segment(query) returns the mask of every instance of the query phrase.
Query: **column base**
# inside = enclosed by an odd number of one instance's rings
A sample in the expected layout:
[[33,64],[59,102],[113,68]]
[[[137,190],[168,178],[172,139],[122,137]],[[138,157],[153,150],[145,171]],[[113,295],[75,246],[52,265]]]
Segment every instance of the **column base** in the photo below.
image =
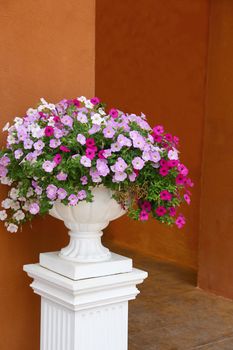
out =
[[128,301],[134,299],[139,292],[136,285],[142,282],[148,276],[146,272],[133,268],[131,272],[78,280],[71,279],[49,270],[37,264],[25,265],[24,269],[34,280],[31,285],[35,293],[40,295],[42,299],[41,306],[41,345],[40,350],[127,350],[128,346]]

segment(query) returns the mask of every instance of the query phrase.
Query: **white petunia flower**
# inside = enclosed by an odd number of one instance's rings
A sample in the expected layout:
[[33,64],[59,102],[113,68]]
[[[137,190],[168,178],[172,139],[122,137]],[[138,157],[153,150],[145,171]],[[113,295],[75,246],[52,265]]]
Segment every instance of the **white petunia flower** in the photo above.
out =
[[15,117],[14,119],[15,125],[22,125],[23,123],[23,119],[19,117]]
[[14,233],[18,231],[18,226],[14,224],[11,223],[7,225],[7,231],[12,232],[10,233]]
[[11,144],[15,144],[16,140],[14,136],[12,135],[8,135],[7,140],[8,144],[11,145]]
[[30,187],[26,195],[27,198],[31,197],[34,193],[32,186],[31,189]]
[[99,108],[98,111],[100,115],[106,115],[105,111],[101,108]]
[[95,113],[92,117],[91,115],[91,119],[93,123],[93,124],[100,125],[102,124],[100,123],[102,123],[104,119],[99,115],[101,114]]
[[2,130],[3,132],[8,130],[10,126],[10,124],[8,121],[3,128]]
[[20,221],[22,221],[25,217],[25,215],[23,211],[22,210],[18,210],[13,216],[14,219],[19,222]]
[[85,102],[87,100],[85,96],[81,96],[77,98],[80,102]]
[[86,100],[85,103],[85,107],[88,108],[92,109],[94,106],[90,101],[91,100]]
[[178,150],[173,147],[173,149],[168,151],[168,158],[171,160],[178,160],[179,158],[178,154]]
[[10,209],[13,202],[13,200],[9,198],[7,198],[1,202],[1,206],[5,209]]
[[20,203],[17,201],[14,202],[14,200],[11,205],[11,209],[15,210],[15,211],[20,209]]
[[1,212],[0,210],[0,220],[3,221],[7,218],[7,215],[6,210],[2,210]]
[[6,177],[2,177],[1,180],[1,184],[2,184],[6,185],[11,186],[11,185],[13,182],[10,178]]
[[19,194],[19,190],[15,188],[12,188],[9,195],[11,199],[16,200],[17,199]]

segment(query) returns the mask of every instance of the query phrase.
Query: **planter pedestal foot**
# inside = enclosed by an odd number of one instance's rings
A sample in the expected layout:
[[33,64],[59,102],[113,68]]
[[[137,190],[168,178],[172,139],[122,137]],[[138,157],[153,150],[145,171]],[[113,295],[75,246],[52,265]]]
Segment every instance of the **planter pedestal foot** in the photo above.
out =
[[[106,276],[85,277],[85,266],[90,264],[83,264],[82,269],[82,275],[78,276],[77,271],[73,265],[73,276],[75,276],[74,271],[77,273],[75,279],[70,278],[71,273],[68,265],[66,265],[67,271],[63,270],[63,275],[44,267],[39,264],[25,265],[24,269],[33,280],[31,286],[36,294],[41,295],[41,341],[40,350],[127,350],[128,346],[128,301],[134,299],[139,292],[136,285],[142,282],[147,277],[147,273],[143,271],[129,267],[130,262],[126,258],[113,254],[113,266],[119,262],[119,272],[117,272],[116,265],[112,270],[111,274],[110,267],[106,268]],[[52,264],[49,258],[54,264],[54,259],[61,259],[54,253],[46,253],[48,260],[44,259],[44,264]],[[87,276],[90,276],[90,266],[87,266]],[[123,272],[122,266],[128,269],[128,272]]]

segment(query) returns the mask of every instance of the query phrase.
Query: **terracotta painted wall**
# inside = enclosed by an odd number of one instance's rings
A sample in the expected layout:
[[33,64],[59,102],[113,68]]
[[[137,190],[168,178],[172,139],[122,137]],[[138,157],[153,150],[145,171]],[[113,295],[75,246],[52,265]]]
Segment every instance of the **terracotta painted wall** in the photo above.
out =
[[[90,96],[94,94],[95,0],[70,0],[65,2],[58,0],[43,1],[23,0],[0,0],[0,129],[8,119],[18,115],[22,115],[29,106],[36,104],[40,97],[44,97],[54,102],[66,96],[70,98],[83,94]],[[39,349],[39,297],[33,294],[29,286],[30,280],[22,270],[24,264],[38,261],[39,252],[56,250],[66,243],[67,237],[62,224],[51,218],[40,219],[33,223],[33,230],[28,226],[21,232],[11,236],[0,224],[0,350],[34,350]],[[1,199],[4,195],[4,190],[1,186]]]
[[233,188],[232,182],[233,176],[233,159],[232,155],[233,145],[233,40],[233,2],[228,0],[213,0],[211,8],[210,25],[210,36],[208,70],[207,99],[204,142],[203,175],[201,209],[201,220],[199,254],[199,287],[233,299],[233,213],[233,202],[232,198]]
[[108,234],[107,239],[123,245],[132,247],[145,253],[175,261],[196,268],[197,266],[197,256],[199,221],[201,164],[205,87],[209,6],[207,0],[188,1],[184,0],[157,1],[151,0],[129,0],[119,1],[97,0],[96,33],[96,93],[111,106],[116,106],[129,112],[146,113],[151,124],[163,124],[169,132],[179,136],[181,140],[182,159],[189,167],[195,184],[192,206],[184,211],[187,216],[187,226],[182,232],[174,228],[168,228],[154,222],[142,223],[135,223],[126,218],[111,224]]

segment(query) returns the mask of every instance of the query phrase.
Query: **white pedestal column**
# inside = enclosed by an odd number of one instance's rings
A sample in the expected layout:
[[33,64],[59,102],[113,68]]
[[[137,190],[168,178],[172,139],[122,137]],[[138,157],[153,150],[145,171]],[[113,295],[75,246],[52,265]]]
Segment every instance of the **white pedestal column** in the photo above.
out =
[[[134,299],[139,292],[136,285],[142,282],[147,276],[147,272],[132,268],[131,259],[125,258],[118,255],[113,255],[112,261],[105,262],[102,267],[106,274],[100,273],[101,277],[97,276],[101,263],[83,264],[79,264],[71,262],[66,263],[64,268],[62,264],[64,261],[54,253],[47,253],[41,255],[40,259],[43,266],[39,264],[25,265],[24,269],[33,280],[31,286],[35,292],[41,296],[41,350],[127,350],[128,346],[128,301]],[[56,272],[50,270],[56,265]],[[119,266],[119,271],[117,271],[117,263]],[[59,259],[57,265],[55,259]],[[89,277],[93,274],[94,277]]]

